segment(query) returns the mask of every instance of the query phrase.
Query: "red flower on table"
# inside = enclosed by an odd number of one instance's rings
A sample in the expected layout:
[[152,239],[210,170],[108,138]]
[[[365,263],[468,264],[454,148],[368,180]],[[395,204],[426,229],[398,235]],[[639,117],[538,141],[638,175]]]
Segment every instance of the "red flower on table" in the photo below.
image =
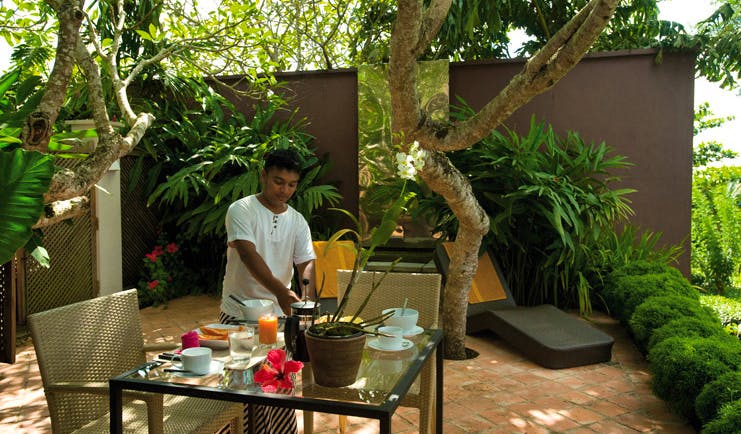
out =
[[150,281],[148,284],[149,289],[151,290],[155,289],[158,285],[159,284],[158,280],[152,280],[154,281]]
[[174,243],[171,243],[167,244],[166,249],[167,252],[172,254],[178,251],[178,247],[176,243],[172,242]]
[[254,375],[254,383],[261,384],[262,391],[274,393],[282,389],[292,389],[293,385],[290,374],[295,373],[303,368],[303,363],[299,361],[287,360],[285,351],[281,349],[274,349],[269,351],[266,358],[267,362],[263,363],[258,371]]

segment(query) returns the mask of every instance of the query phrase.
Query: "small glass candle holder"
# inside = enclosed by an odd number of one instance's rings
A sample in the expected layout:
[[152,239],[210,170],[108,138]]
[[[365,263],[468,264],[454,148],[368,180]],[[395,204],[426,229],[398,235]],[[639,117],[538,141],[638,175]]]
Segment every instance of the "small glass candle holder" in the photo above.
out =
[[258,326],[259,344],[272,345],[277,343],[278,320],[276,315],[272,314],[266,314],[258,318]]

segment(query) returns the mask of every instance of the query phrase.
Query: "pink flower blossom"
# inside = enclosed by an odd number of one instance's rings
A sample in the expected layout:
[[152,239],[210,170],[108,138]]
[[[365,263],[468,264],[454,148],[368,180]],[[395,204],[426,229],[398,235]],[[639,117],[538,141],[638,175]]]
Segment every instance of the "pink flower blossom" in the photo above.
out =
[[303,363],[299,361],[287,360],[285,351],[281,349],[274,349],[269,351],[266,358],[267,362],[263,363],[258,371],[254,375],[254,379],[255,383],[261,384],[262,390],[266,392],[275,392],[281,389],[292,389],[293,385],[290,374],[295,373],[303,368]]
[[162,246],[161,245],[157,245],[154,249],[152,253],[153,253],[158,256],[164,253],[164,250]]
[[150,260],[152,262],[156,262],[157,260],[158,255],[156,253],[152,252],[153,253],[149,253],[145,254],[146,258]]
[[170,253],[174,253],[178,251],[178,247],[176,243],[172,242],[174,243],[171,243],[167,244],[166,249],[167,252]]
[[159,284],[158,280],[153,280],[148,283],[148,286],[150,290],[154,290],[158,285]]

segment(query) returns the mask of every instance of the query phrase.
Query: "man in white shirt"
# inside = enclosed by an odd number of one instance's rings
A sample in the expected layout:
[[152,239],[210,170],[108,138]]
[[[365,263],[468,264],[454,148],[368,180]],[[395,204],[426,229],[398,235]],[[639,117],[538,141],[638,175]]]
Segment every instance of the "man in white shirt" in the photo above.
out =
[[231,204],[226,216],[226,227],[228,239],[227,260],[221,307],[222,313],[231,317],[240,317],[240,310],[229,296],[233,294],[246,298],[270,299],[274,301],[276,314],[290,315],[290,304],[301,300],[291,288],[294,264],[298,272],[299,280],[308,279],[310,283],[305,290],[312,294],[314,286],[314,254],[309,226],[301,214],[286,203],[294,193],[299,182],[301,167],[300,158],[294,150],[274,150],[265,157],[265,164],[260,176],[262,191],[258,194],[245,197]]
[[[228,245],[226,270],[223,285],[220,322],[227,323],[242,316],[240,310],[230,295],[234,294],[243,298],[269,299],[274,301],[275,313],[279,315],[290,315],[290,305],[301,300],[291,288],[294,264],[297,269],[300,281],[308,279],[309,283],[304,289],[312,297],[314,292],[314,264],[315,256],[308,224],[302,215],[286,203],[296,191],[301,172],[301,159],[296,151],[283,149],[273,151],[266,155],[264,167],[260,174],[262,192],[238,200],[230,205],[225,219]],[[294,410],[259,405],[254,407],[254,421],[258,433],[283,434],[297,434],[297,425]],[[245,431],[249,425],[248,405],[245,405]]]

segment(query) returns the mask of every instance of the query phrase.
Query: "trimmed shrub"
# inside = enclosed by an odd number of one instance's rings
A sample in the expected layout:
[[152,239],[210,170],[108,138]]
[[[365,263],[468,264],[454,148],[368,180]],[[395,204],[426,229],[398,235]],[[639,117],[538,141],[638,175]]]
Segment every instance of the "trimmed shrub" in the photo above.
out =
[[[741,399],[741,371],[727,373],[722,375],[715,380],[705,385],[695,402],[695,410],[698,417],[702,424],[706,424],[717,417],[720,408],[724,405]],[[741,424],[738,428],[741,429]]]
[[703,434],[738,434],[741,430],[741,399],[725,405],[720,410],[717,418],[707,424],[700,433]]
[[600,292],[604,300],[610,311],[616,314],[618,309],[622,305],[626,295],[621,289],[620,280],[625,277],[630,276],[636,276],[650,274],[658,274],[668,272],[672,268],[662,263],[643,260],[636,260],[628,263],[616,269],[606,276],[604,280],[604,284]]
[[715,322],[716,328],[721,329],[720,322],[712,309],[702,306],[697,299],[675,295],[655,296],[647,298],[644,302],[637,306],[629,322],[629,327],[634,337],[635,342],[641,351],[646,351],[648,342],[654,330],[679,317],[693,317],[710,322]]
[[682,277],[681,272],[675,268],[660,262],[655,262],[643,260],[636,261],[633,261],[615,270],[615,275],[634,275],[657,274],[668,272],[673,273],[677,273],[678,277]]
[[665,340],[655,345],[648,354],[648,358],[653,378],[653,390],[656,395],[667,402],[674,410],[688,418],[695,426],[699,426],[699,421],[695,411],[694,404],[695,400],[705,385],[715,380],[725,373],[737,370],[741,367],[741,346],[739,342],[727,339],[713,338],[689,338],[674,337]]
[[664,340],[673,337],[696,337],[707,338],[715,336],[721,338],[731,337],[718,324],[716,321],[710,321],[706,318],[683,317],[672,320],[657,329],[652,333],[647,346],[647,350],[651,350],[655,345]]
[[627,276],[619,280],[620,290],[624,292],[622,304],[618,304],[616,314],[623,324],[627,324],[636,307],[652,296],[661,296],[672,295],[683,296],[695,299],[699,299],[699,294],[697,290],[692,287],[686,279],[673,273],[666,273],[641,275],[637,276]]

